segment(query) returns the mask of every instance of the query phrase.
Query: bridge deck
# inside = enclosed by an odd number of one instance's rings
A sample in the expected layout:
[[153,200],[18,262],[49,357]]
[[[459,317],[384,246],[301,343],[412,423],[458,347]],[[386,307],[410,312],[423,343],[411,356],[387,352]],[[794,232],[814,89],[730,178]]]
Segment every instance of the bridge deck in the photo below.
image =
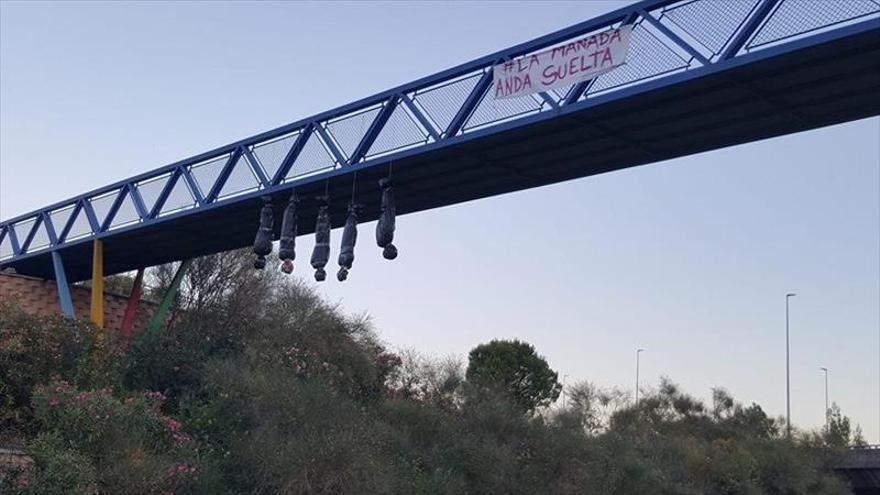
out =
[[846,477],[849,481],[855,495],[877,494],[880,489],[880,445],[871,445],[851,449],[843,459],[835,466],[835,470]]
[[[109,274],[249,245],[253,240],[262,195],[269,194],[281,205],[294,185],[305,201],[301,204],[299,234],[312,233],[316,211],[313,198],[329,186],[334,227],[341,226],[352,183],[352,171],[357,170],[358,200],[365,205],[363,221],[377,219],[379,196],[375,181],[386,175],[391,160],[400,215],[644,164],[872,116],[880,114],[880,23],[873,19],[850,29],[828,32],[800,43],[738,56],[721,66],[711,65],[667,76],[659,84],[635,86],[609,95],[601,95],[507,123],[393,154],[387,159],[358,162],[291,183],[245,194],[231,201],[200,205],[197,214],[182,212],[100,234],[105,243],[104,273]],[[83,280],[90,276],[90,236],[55,247],[63,253],[69,281]],[[3,262],[24,274],[52,278],[52,262],[48,251],[21,254]],[[280,207],[276,227],[280,227]]]

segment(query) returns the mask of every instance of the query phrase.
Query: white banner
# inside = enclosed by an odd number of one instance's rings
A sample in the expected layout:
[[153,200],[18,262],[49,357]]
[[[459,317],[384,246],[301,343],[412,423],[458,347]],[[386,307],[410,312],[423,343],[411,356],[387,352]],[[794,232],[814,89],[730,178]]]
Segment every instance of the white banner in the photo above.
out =
[[627,25],[620,28],[585,37],[536,54],[526,56],[494,66],[494,90],[495,98],[511,98],[564,86],[591,79],[624,63],[629,48],[632,25]]

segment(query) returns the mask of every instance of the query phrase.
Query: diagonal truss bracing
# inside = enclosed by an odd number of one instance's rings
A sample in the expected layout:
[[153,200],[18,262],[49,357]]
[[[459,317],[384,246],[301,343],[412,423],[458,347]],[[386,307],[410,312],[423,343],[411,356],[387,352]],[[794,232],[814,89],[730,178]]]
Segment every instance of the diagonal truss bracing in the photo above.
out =
[[[0,223],[0,263],[8,263],[78,243],[122,232],[296,186],[443,147],[564,114],[569,109],[581,108],[708,74],[822,40],[880,28],[880,0],[841,0],[833,3],[804,0],[643,0],[630,6],[344,106],[198,155]],[[633,24],[633,39],[626,66],[569,88],[504,100],[494,100],[491,89],[493,64],[546,49],[584,35],[616,28],[623,24]]]

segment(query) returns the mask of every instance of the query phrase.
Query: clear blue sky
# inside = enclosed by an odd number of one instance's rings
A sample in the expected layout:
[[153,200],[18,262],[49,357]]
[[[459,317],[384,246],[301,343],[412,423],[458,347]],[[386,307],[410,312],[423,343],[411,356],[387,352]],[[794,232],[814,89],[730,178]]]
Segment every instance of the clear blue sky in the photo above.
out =
[[[869,440],[878,442],[878,332],[880,321],[880,121],[876,118],[403,217],[398,220],[399,260],[384,262],[369,235],[363,235],[349,282],[326,282],[319,290],[351,312],[369,312],[387,343],[435,354],[465,354],[472,346],[496,337],[517,337],[533,343],[570,382],[585,378],[604,385],[633,386],[635,348],[643,346],[642,377],[646,385],[666,375],[705,399],[713,386],[724,386],[743,401],[757,401],[773,414],[784,414],[784,293],[798,292],[792,303],[792,421],[808,428],[823,423],[823,384],[819,365],[831,368],[831,397],[863,427]],[[414,3],[22,3],[0,2],[0,218],[8,218],[88,190],[348,102],[611,10],[626,2]],[[302,254],[311,250],[311,237],[298,244]]]

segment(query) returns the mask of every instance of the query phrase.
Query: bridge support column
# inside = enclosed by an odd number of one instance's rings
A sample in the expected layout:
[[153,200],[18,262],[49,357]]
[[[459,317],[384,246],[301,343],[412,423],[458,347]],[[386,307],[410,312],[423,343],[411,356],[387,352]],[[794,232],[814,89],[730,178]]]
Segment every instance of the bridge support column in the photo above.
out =
[[57,251],[53,251],[52,256],[59,300],[60,307],[63,315],[68,318],[74,318],[75,316],[71,296],[61,255]]
[[103,304],[104,300],[103,281],[103,246],[101,240],[93,240],[93,247],[92,278],[90,314],[91,320],[98,328],[104,329],[104,309]]
[[189,259],[183,261],[177,270],[172,280],[171,284],[151,319],[147,327],[147,331],[151,334],[156,334],[163,324],[178,292],[182,279],[193,260]]
[[133,327],[141,296],[144,272],[144,268],[140,268],[137,272],[129,297],[120,330],[122,335],[123,342],[127,344],[130,340]]

